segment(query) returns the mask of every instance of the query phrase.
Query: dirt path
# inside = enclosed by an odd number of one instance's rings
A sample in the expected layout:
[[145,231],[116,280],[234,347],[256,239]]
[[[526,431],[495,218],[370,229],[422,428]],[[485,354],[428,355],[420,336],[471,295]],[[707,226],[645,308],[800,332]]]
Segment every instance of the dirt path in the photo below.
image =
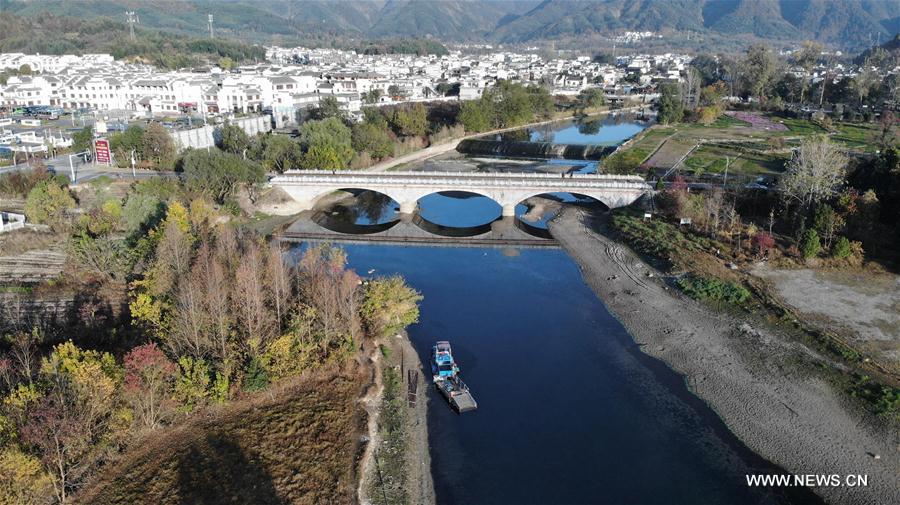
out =
[[602,223],[580,209],[569,207],[550,226],[553,235],[581,268],[583,277],[647,354],[659,358],[684,376],[692,391],[707,402],[722,418],[732,431],[754,451],[794,474],[868,475],[868,487],[820,487],[812,489],[831,502],[845,504],[871,504],[900,503],[900,432],[850,405],[831,385],[795,363],[810,361],[810,351],[783,336],[726,315],[713,312],[702,305],[674,292],[658,280],[660,275],[628,250],[602,234]]

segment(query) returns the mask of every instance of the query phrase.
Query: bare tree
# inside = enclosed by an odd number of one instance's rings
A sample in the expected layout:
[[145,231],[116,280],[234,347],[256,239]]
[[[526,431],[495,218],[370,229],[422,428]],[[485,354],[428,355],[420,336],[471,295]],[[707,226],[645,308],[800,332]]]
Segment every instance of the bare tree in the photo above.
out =
[[31,384],[40,367],[40,357],[39,348],[43,340],[43,335],[36,327],[30,332],[19,332],[7,337],[10,347],[9,355],[21,379]]
[[825,136],[806,138],[796,151],[787,166],[787,172],[781,179],[780,188],[784,197],[789,201],[793,201],[799,204],[801,209],[806,210],[810,209],[814,204],[835,194],[844,182],[848,159],[845,153],[841,150]]
[[692,110],[696,109],[697,102],[701,81],[701,77],[695,68],[691,66],[688,66],[685,71],[682,83],[682,91],[681,95],[683,108]]
[[257,244],[251,241],[246,246],[242,260],[235,273],[235,288],[233,296],[234,309],[237,314],[241,329],[247,339],[250,352],[254,354],[264,347],[272,335],[274,318],[269,309],[267,302],[268,298],[267,294],[268,288],[265,284],[264,260]]
[[273,242],[269,247],[266,262],[266,280],[270,287],[270,293],[276,313],[279,329],[280,331],[284,316],[285,307],[289,300],[290,296],[290,272],[284,261],[282,248],[279,243]]
[[212,343],[209,336],[210,317],[206,309],[204,283],[204,267],[203,262],[197,262],[189,275],[179,282],[175,303],[174,319],[171,333],[167,343],[176,356],[188,355],[196,359],[204,359],[211,353]]

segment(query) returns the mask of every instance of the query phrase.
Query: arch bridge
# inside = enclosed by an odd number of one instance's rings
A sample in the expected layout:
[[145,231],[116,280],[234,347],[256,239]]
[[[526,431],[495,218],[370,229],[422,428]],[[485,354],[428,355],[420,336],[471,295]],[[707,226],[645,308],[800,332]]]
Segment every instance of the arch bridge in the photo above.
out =
[[516,205],[527,199],[541,194],[562,192],[583,195],[596,199],[610,208],[627,206],[652,189],[641,177],[599,174],[569,174],[521,173],[441,172],[384,172],[342,171],[334,173],[320,170],[299,170],[286,172],[269,180],[271,184],[282,189],[305,209],[312,209],[319,198],[335,191],[349,189],[370,190],[384,194],[400,204],[400,214],[413,214],[419,200],[429,194],[452,191],[472,193],[484,196],[493,200],[502,206],[502,216],[514,216]]

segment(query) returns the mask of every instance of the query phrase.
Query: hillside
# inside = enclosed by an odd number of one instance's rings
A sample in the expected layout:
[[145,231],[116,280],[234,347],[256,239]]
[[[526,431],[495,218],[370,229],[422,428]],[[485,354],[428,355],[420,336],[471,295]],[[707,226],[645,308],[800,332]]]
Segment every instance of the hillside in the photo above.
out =
[[407,37],[434,37],[444,41],[490,41],[508,43],[529,43],[542,40],[576,39],[630,30],[693,34],[713,40],[723,37],[743,36],[774,40],[815,39],[856,51],[871,46],[877,37],[887,40],[900,31],[900,0],[544,0],[349,0],[337,1],[315,0],[78,0],[18,0],[7,3],[7,10],[26,16],[39,16],[46,13],[87,18],[107,17],[124,21],[125,10],[135,10],[142,26],[191,36],[206,35],[208,13],[213,15],[216,34],[256,42],[288,44],[303,41],[315,41],[320,44],[334,44],[336,39],[349,40]]
[[237,62],[265,58],[264,49],[243,42],[220,39],[197,38],[170,34],[155,30],[137,29],[135,41],[130,40],[129,30],[124,23],[105,18],[90,21],[73,17],[47,14],[31,17],[22,17],[6,12],[0,12],[0,26],[4,27],[3,36],[0,40],[0,52],[17,52],[51,54],[109,53],[118,58],[135,58],[163,68],[177,68],[213,62],[220,57],[228,57]]
[[351,503],[355,500],[356,464],[364,412],[359,408],[358,397],[370,373],[367,368],[321,371],[300,378],[271,395],[258,395],[252,399],[202,416],[195,416],[179,425],[152,435],[101,472],[97,481],[87,486],[75,499],[78,504],[119,504],[152,503],[161,505],[189,503],[196,504],[244,503],[265,504],[283,504]]

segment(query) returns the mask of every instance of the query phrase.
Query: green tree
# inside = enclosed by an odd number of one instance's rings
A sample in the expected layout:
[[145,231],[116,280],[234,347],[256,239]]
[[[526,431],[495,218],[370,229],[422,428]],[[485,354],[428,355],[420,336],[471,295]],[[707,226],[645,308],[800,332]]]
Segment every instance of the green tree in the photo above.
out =
[[821,245],[818,233],[813,229],[808,229],[803,235],[801,242],[801,252],[804,258],[807,259],[817,256],[821,251]]
[[584,108],[596,108],[605,105],[605,94],[601,88],[588,88],[581,91],[577,97],[579,107]]
[[358,152],[366,152],[374,158],[379,159],[392,155],[393,151],[393,142],[388,132],[370,123],[363,123],[355,124],[352,129],[352,148]]
[[372,280],[368,283],[365,289],[361,312],[370,336],[377,337],[393,335],[402,330],[409,325],[418,321],[419,312],[418,304],[423,298],[419,293],[407,285],[400,275]]
[[682,120],[684,111],[683,110],[678,86],[673,83],[665,83],[660,85],[660,92],[658,118],[661,123],[665,124],[676,123]]
[[319,100],[318,104],[311,112],[311,118],[315,120],[321,120],[331,118],[343,118],[344,115],[339,102],[335,96],[322,96]]
[[842,236],[835,243],[832,249],[832,257],[839,259],[845,259],[849,257],[852,253],[851,243],[847,238]]
[[29,64],[22,64],[18,69],[18,71],[19,75],[23,75],[27,76],[33,74],[33,71]]
[[[348,165],[354,154],[352,143],[352,131],[340,119],[333,117],[327,119],[307,122],[302,125],[299,130],[300,143],[306,150],[303,163],[304,167],[309,167],[313,164],[327,161],[326,165],[314,168],[343,169]],[[309,155],[312,150],[314,155]]]
[[248,149],[250,145],[250,140],[244,129],[237,125],[229,123],[226,123],[217,129],[217,147],[226,152],[237,155],[242,155],[245,149]]
[[39,184],[30,191],[27,196],[24,209],[27,217],[30,221],[40,224],[46,224],[57,231],[63,228],[68,219],[67,214],[76,207],[76,202],[67,189],[57,184],[53,181],[48,180]]
[[319,144],[311,147],[303,156],[301,163],[302,168],[313,170],[342,170],[346,168],[347,164],[336,151],[332,145],[326,144]]
[[253,159],[260,162],[266,171],[281,173],[299,166],[303,155],[299,143],[284,135],[270,134],[258,138],[253,144],[248,155]]
[[93,143],[94,137],[93,130],[93,126],[86,126],[72,134],[72,139],[73,143],[71,148],[76,152],[93,151]]
[[493,118],[494,114],[492,101],[479,99],[481,100],[474,100],[466,101],[461,105],[458,120],[463,126],[467,132],[477,133],[489,130],[493,125]]
[[184,174],[185,185],[187,189],[195,193],[207,195],[219,203],[223,203],[241,184],[252,185],[265,181],[265,172],[259,164],[242,158],[236,155],[219,151],[189,150],[181,160],[180,167]]
[[182,405],[184,410],[189,412],[198,406],[202,405],[206,402],[209,395],[210,379],[210,372],[208,364],[202,359],[194,359],[188,356],[184,356],[178,359],[179,371],[179,375],[176,381],[175,388],[175,397]]
[[110,148],[114,154],[118,165],[121,167],[126,167],[130,166],[131,160],[131,153],[134,149],[136,161],[140,160],[142,156],[141,150],[143,145],[143,137],[144,129],[137,125],[131,125],[126,131],[112,134],[109,138]]
[[758,99],[764,99],[769,86],[775,73],[776,63],[775,57],[768,45],[762,44],[754,44],[749,47],[742,63],[743,69],[743,76],[747,83],[750,93]]
[[398,107],[391,117],[390,124],[392,128],[398,135],[405,136],[424,136],[427,132],[428,126],[427,111],[424,105],[420,103],[417,103],[410,107]]

